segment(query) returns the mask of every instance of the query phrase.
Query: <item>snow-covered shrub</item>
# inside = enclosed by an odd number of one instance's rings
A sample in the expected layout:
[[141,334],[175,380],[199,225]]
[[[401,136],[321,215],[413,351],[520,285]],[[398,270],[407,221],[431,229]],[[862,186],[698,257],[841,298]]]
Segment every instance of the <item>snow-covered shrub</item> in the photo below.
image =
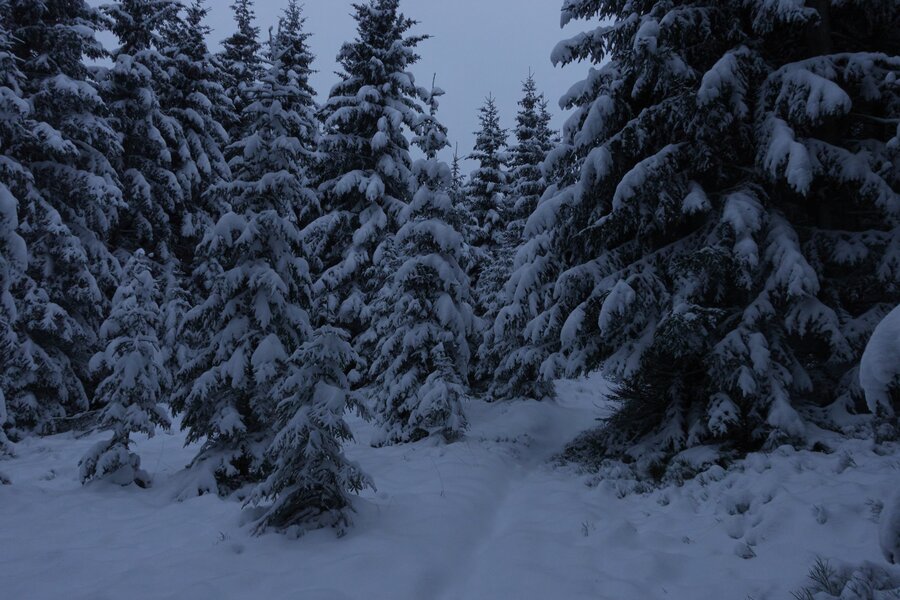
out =
[[829,561],[820,558],[812,568],[808,576],[810,583],[801,589],[792,593],[795,600],[880,600],[900,597],[900,579],[879,566],[868,563],[854,566],[848,565],[833,566]]

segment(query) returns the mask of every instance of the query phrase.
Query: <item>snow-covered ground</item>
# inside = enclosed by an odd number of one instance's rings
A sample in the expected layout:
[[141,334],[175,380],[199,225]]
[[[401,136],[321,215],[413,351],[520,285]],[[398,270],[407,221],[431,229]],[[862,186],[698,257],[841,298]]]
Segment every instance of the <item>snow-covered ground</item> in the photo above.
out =
[[607,412],[602,378],[560,383],[559,403],[470,404],[467,409],[472,427],[464,441],[446,447],[428,442],[373,450],[367,443],[372,433],[367,424],[354,420],[359,444],[347,450],[373,477],[379,489],[358,499],[355,526],[342,540],[324,530],[296,540],[274,534],[252,538],[239,502],[209,496],[175,502],[181,483],[179,472],[195,453],[177,432],[139,441],[138,449],[156,484],[150,491],[102,484],[80,486],[76,462],[98,437],[31,439],[18,446],[18,457],[0,465],[14,484],[0,487],[0,597],[12,600],[212,599],[377,600],[508,599],[523,600],[784,599],[806,582],[806,574],[818,556],[839,563],[871,561],[900,576],[882,557],[878,545],[878,512],[900,483],[900,454],[876,451],[870,442],[833,440],[834,453],[825,455],[783,449],[769,455],[755,455],[726,472],[716,467],[684,485],[641,494],[623,494],[621,481],[600,481],[548,462],[567,442]]

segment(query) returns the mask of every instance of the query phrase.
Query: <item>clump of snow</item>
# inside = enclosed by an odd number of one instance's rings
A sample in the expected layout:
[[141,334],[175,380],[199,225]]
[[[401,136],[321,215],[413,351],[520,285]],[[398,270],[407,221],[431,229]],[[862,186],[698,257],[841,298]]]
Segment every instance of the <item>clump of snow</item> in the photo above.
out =
[[890,399],[891,389],[900,383],[900,306],[898,306],[877,325],[863,354],[860,365],[860,383],[871,411],[881,408],[892,414],[893,410]]
[[885,505],[881,511],[880,520],[879,540],[882,551],[887,561],[892,564],[896,564],[900,563],[900,493],[897,493],[889,500],[889,504]]

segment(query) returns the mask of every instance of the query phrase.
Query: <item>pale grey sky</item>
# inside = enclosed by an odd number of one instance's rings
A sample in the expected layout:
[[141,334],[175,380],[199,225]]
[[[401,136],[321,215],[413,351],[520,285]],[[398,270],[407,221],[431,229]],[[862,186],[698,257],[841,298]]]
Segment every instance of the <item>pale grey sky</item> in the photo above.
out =
[[[413,32],[433,35],[419,47],[422,60],[412,69],[420,85],[429,85],[434,73],[439,86],[447,92],[442,101],[440,116],[449,129],[450,142],[458,142],[460,154],[464,156],[471,151],[477,126],[477,110],[489,92],[496,96],[504,127],[512,128],[523,81],[531,67],[540,87],[547,96],[555,116],[554,125],[560,127],[564,118],[558,107],[558,98],[585,74],[585,67],[561,69],[552,67],[549,56],[556,43],[574,32],[559,30],[561,0],[404,0],[401,5],[404,14],[421,22]],[[305,0],[305,10],[318,72],[313,82],[321,97],[325,97],[337,78],[335,57],[342,43],[355,37],[355,23],[350,15],[353,0]],[[233,26],[229,0],[208,0],[213,47],[232,32]],[[257,23],[264,37],[285,6],[287,0],[256,0]]]

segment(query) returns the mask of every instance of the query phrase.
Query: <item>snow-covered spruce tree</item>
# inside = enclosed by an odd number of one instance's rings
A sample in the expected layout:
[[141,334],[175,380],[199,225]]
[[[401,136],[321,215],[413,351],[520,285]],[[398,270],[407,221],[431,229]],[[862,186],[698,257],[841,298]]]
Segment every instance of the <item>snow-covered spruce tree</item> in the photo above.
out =
[[236,157],[230,162],[234,180],[213,191],[232,207],[206,235],[198,250],[199,261],[193,277],[205,285],[205,298],[186,315],[185,334],[195,345],[196,354],[178,376],[179,384],[173,399],[173,408],[182,414],[189,441],[206,440],[193,465],[203,473],[215,475],[216,482],[205,476],[198,482],[198,491],[227,493],[266,476],[265,452],[274,434],[273,422],[276,405],[271,389],[280,382],[291,354],[310,336],[310,274],[301,237],[300,220],[315,210],[316,197],[307,179],[317,140],[313,98],[308,83],[312,58],[305,43],[307,35],[300,30],[302,19],[282,21],[271,65],[248,97],[253,98],[244,115],[253,133],[235,143]]
[[263,71],[262,56],[262,48],[259,38],[259,28],[254,25],[255,16],[253,0],[234,0],[231,6],[237,28],[235,32],[222,42],[222,49],[219,58],[225,74],[224,87],[234,109],[234,120],[225,123],[231,141],[241,140],[248,132],[247,127],[253,122],[246,119],[245,108],[252,102],[251,93]]
[[465,177],[462,168],[462,159],[459,155],[458,146],[454,148],[453,158],[451,165],[451,180],[450,187],[451,197],[455,203],[461,203],[465,197]]
[[95,391],[95,403],[101,407],[99,427],[112,431],[112,438],[98,443],[89,450],[79,463],[82,481],[104,479],[123,486],[135,482],[144,487],[149,483],[148,475],[140,471],[140,456],[130,451],[131,433],[144,433],[152,437],[159,427],[168,429],[170,422],[162,403],[170,375],[163,365],[161,348],[157,332],[160,326],[161,311],[157,300],[158,292],[151,269],[152,263],[140,248],[131,257],[125,267],[121,284],[114,295],[111,312],[100,331],[101,338],[107,343],[106,348],[91,359],[91,369],[105,376]]
[[505,151],[508,143],[508,132],[500,126],[499,111],[493,96],[489,96],[479,111],[480,128],[476,135],[476,142],[474,150],[468,158],[478,162],[478,167],[471,173],[466,192],[467,203],[476,223],[475,238],[470,242],[475,246],[492,250],[498,243],[498,237],[505,228],[507,212],[505,205],[508,180],[508,157]]
[[257,487],[250,501],[258,504],[271,501],[257,526],[258,534],[270,529],[292,532],[297,535],[312,529],[334,527],[340,536],[350,524],[348,513],[352,510],[350,495],[373,485],[357,465],[347,460],[342,453],[341,444],[352,439],[352,434],[344,419],[350,388],[345,372],[355,360],[346,331],[325,325],[314,332],[289,360],[285,374],[274,388],[272,394],[276,401],[275,424],[278,432],[267,454],[273,468],[268,478]]
[[118,38],[120,46],[112,52],[113,65],[102,82],[101,91],[111,114],[110,122],[119,135],[123,151],[113,162],[119,176],[123,197],[129,208],[123,212],[110,245],[116,250],[132,251],[139,247],[150,251],[157,262],[164,263],[171,261],[170,247],[175,238],[172,226],[186,210],[186,194],[174,171],[179,152],[186,144],[180,122],[164,112],[160,104],[158,90],[168,87],[170,75],[169,60],[159,50],[165,43],[160,33],[178,17],[180,5],[176,0],[120,0],[102,8],[110,18],[112,31]]
[[191,342],[197,337],[188,333],[184,327],[184,321],[188,312],[197,301],[191,278],[184,272],[176,261],[170,261],[157,277],[158,287],[161,292],[160,304],[161,308],[159,340],[161,344],[161,360],[169,376],[167,382],[170,386],[164,390],[166,401],[170,400],[177,383],[177,376],[188,363],[193,354],[193,348],[197,345]]
[[[0,180],[0,362],[0,431],[0,456],[11,453],[11,445],[5,430],[9,420],[9,415],[6,403],[6,396],[13,389],[17,368],[21,369],[21,348],[15,328],[18,313],[11,291],[13,284],[17,282],[27,262],[26,248],[24,242],[18,233],[17,200],[4,183]],[[3,97],[9,88],[0,88],[0,105],[5,104]],[[5,164],[1,164],[0,172],[5,171]],[[0,63],[6,58],[0,54]],[[1,157],[0,161],[5,163],[5,157]],[[0,37],[4,33],[0,29]],[[1,123],[0,128],[6,128]]]
[[894,0],[859,2],[661,1],[567,0],[562,21],[588,17],[604,23],[556,47],[553,61],[566,64],[585,59],[600,65],[566,95],[563,104],[575,110],[565,128],[567,186],[531,216],[529,229],[555,232],[555,253],[566,269],[555,283],[554,302],[540,318],[562,346],[545,364],[545,370],[572,375],[604,365],[620,377],[620,410],[601,434],[585,437],[572,451],[596,455],[630,453],[642,469],[662,465],[677,452],[703,443],[720,443],[722,451],[739,451],[804,439],[811,418],[823,423],[855,407],[858,360],[870,331],[897,299],[900,270],[898,126],[900,60],[896,44],[900,7]]
[[[517,286],[506,286],[513,272],[515,256],[524,242],[525,223],[536,207],[548,184],[542,170],[542,165],[550,150],[553,133],[550,127],[550,115],[543,94],[539,93],[533,75],[529,74],[523,85],[523,96],[519,103],[515,132],[516,144],[510,149],[506,209],[506,229],[502,233],[486,278],[492,281],[490,286],[485,286],[484,292],[493,296],[483,300],[486,310],[483,317],[488,322],[478,353],[478,379],[491,379],[500,361],[511,356],[521,345],[520,335],[529,315],[527,308],[519,304],[524,299],[517,294]],[[498,391],[502,397],[508,396],[506,388],[512,374],[503,372]],[[502,307],[511,307],[504,312]]]
[[[372,485],[360,468],[343,457],[341,445],[353,437],[343,418],[349,401],[350,385],[345,373],[356,360],[346,331],[325,325],[315,331],[289,359],[278,380],[273,383],[273,396],[276,402],[272,429],[277,433],[266,454],[271,470],[269,476],[256,488],[250,501],[256,504],[270,502],[257,525],[258,534],[271,529],[299,534],[312,529],[333,526],[340,536],[351,523],[348,514],[352,509],[350,495]],[[317,124],[312,113],[312,91],[308,82],[312,58],[305,43],[309,35],[302,32],[304,20],[297,0],[291,0],[272,40],[272,59],[294,65],[292,69],[278,72],[279,79],[286,84],[292,81],[301,94],[292,101],[302,115],[304,129],[296,134],[303,140],[306,165],[313,158],[309,151],[314,145]],[[304,224],[317,214],[314,194],[305,201],[297,201],[299,220]],[[328,315],[319,315],[323,322],[332,320]]]
[[[472,218],[472,224],[466,232],[473,259],[468,266],[474,292],[477,316],[490,323],[496,313],[497,294],[506,280],[501,255],[512,252],[510,247],[514,245],[507,232],[509,216],[507,190],[508,182],[506,145],[508,132],[500,127],[499,115],[494,98],[490,95],[481,109],[479,117],[481,128],[477,133],[475,149],[468,159],[477,160],[479,166],[471,173],[466,189],[465,201]],[[473,371],[473,383],[479,385],[485,382],[485,374],[478,363]],[[475,341],[475,347],[480,346],[480,341]]]
[[61,419],[88,410],[90,393],[84,388],[90,380],[88,361],[98,348],[96,331],[103,319],[108,294],[114,291],[120,268],[104,243],[122,205],[116,172],[108,160],[121,152],[116,135],[106,119],[106,108],[95,87],[95,80],[83,60],[100,58],[104,51],[93,35],[103,21],[100,13],[82,1],[47,0],[42,2],[9,0],[1,16],[8,30],[16,32],[11,45],[22,73],[22,95],[29,105],[32,133],[13,142],[13,152],[30,174],[29,193],[17,195],[19,202],[20,231],[29,248],[28,270],[14,292],[19,305],[19,336],[26,368],[21,370],[7,404],[17,430],[51,431],[66,425]]
[[448,145],[445,128],[437,121],[438,98],[443,92],[435,88],[429,95],[430,115],[424,118],[417,131],[416,142],[427,156],[412,166],[419,185],[403,223],[391,242],[395,253],[391,278],[380,292],[374,305],[373,331],[378,341],[369,377],[374,383],[366,392],[375,400],[375,412],[382,425],[382,433],[375,443],[392,443],[414,441],[434,434],[452,442],[461,435],[467,425],[461,404],[467,393],[466,384],[470,355],[468,337],[473,327],[473,315],[469,300],[469,280],[460,264],[463,254],[463,238],[450,223],[453,207],[450,195],[451,173],[447,164],[437,159],[437,153]]
[[414,191],[415,179],[412,173],[408,131],[414,130],[423,114],[413,76],[406,70],[419,59],[414,48],[427,37],[407,35],[416,22],[399,13],[399,0],[371,0],[353,6],[358,31],[356,40],[344,44],[338,55],[343,72],[320,113],[323,129],[320,149],[322,160],[320,192],[322,215],[310,228],[310,255],[318,258],[321,275],[316,284],[317,295],[329,309],[333,309],[340,325],[349,331],[356,350],[366,365],[378,340],[359,335],[371,329],[369,305],[388,277],[389,253],[382,245],[399,226],[399,221]]
[[[543,400],[554,396],[555,367],[553,362],[546,360],[559,350],[560,311],[553,304],[555,282],[561,271],[562,258],[557,251],[556,230],[531,222],[523,231],[523,242],[516,252],[510,276],[503,289],[504,304],[491,325],[492,329],[485,332],[487,357],[486,364],[494,368],[488,379],[488,398],[492,400],[527,398]],[[559,190],[556,184],[550,184],[540,201],[539,205],[553,201]]]
[[[450,168],[450,183],[448,191],[452,203],[452,207],[447,221],[463,236],[463,256],[461,263],[467,274],[473,271],[480,255],[480,250],[469,243],[475,236],[474,231],[477,225],[466,200],[466,185],[467,177],[463,170],[462,162],[463,158],[459,154],[457,145],[454,149],[454,153]],[[469,345],[478,345],[473,338]],[[474,331],[472,335],[478,335]]]
[[[280,167],[286,188],[284,192],[293,207],[298,225],[303,229],[320,214],[317,194],[311,177],[318,159],[319,124],[315,99],[315,92],[310,83],[314,58],[309,48],[308,41],[310,34],[305,31],[305,19],[302,14],[302,5],[296,0],[289,0],[271,43],[271,65],[255,98],[271,111],[280,111],[280,118],[273,117],[272,137],[270,143],[274,148],[289,147],[288,151],[283,154],[291,159],[282,163],[275,162],[271,167]],[[245,157],[248,152],[244,146]]]
[[171,374],[177,374],[185,365],[192,345],[180,329],[185,315],[198,298],[203,284],[185,275],[191,273],[195,265],[195,250],[205,233],[225,211],[221,204],[225,200],[210,192],[219,185],[232,179],[225,153],[230,141],[224,124],[236,122],[233,106],[224,89],[225,75],[217,57],[208,50],[207,41],[210,30],[204,23],[208,11],[203,0],[194,0],[180,14],[166,22],[162,32],[162,52],[167,60],[167,77],[164,85],[157,85],[160,108],[178,123],[182,133],[180,145],[172,150],[172,167],[183,194],[182,208],[170,217],[171,238],[170,245],[172,256],[162,275],[164,335],[162,339],[166,364]]
[[[0,456],[12,453],[12,447],[5,429],[12,425],[5,398],[13,391],[19,371],[28,365],[22,365],[21,346],[15,328],[18,312],[11,290],[21,276],[27,262],[26,245],[17,232],[18,221],[17,214],[18,202],[4,183],[0,180],[0,362],[0,431]],[[3,96],[8,88],[0,88],[0,105],[4,104]],[[0,164],[0,171],[5,175],[5,164]],[[5,163],[5,157],[1,157],[0,162]],[[0,55],[0,63],[5,59]]]
[[108,110],[97,91],[94,73],[85,63],[85,59],[94,60],[106,55],[93,33],[104,28],[104,20],[100,12],[83,1],[47,0],[40,2],[25,0],[10,0],[6,17],[10,31],[15,31],[13,49],[23,74],[22,84],[23,96],[32,106],[31,117],[38,122],[36,136],[30,136],[19,144],[23,162],[32,171],[36,187],[78,238],[91,263],[91,269],[101,286],[111,294],[117,283],[118,265],[106,247],[105,239],[123,207],[116,173],[109,160],[121,152],[116,134],[108,120]]
[[541,168],[552,147],[553,131],[550,126],[551,116],[548,110],[548,104],[543,94],[539,92],[534,76],[530,74],[523,84],[523,96],[519,103],[519,110],[516,117],[516,127],[514,131],[516,142],[509,152],[509,183],[507,192],[510,215],[509,225],[521,237],[526,221],[534,211],[547,186],[547,181]]
[[[31,176],[15,157],[12,148],[24,136],[29,134],[27,119],[29,108],[21,96],[21,73],[11,52],[11,36],[0,16],[0,457],[13,451],[5,429],[12,425],[5,397],[11,396],[19,374],[27,365],[22,362],[22,351],[16,329],[18,310],[12,292],[14,286],[18,284],[27,265],[27,253],[25,243],[18,231],[18,215],[19,201],[16,194],[27,195],[31,181]],[[8,9],[6,0],[0,0],[0,14],[5,14]],[[0,483],[5,479],[0,472]]]
[[230,141],[224,124],[234,123],[236,118],[232,104],[224,89],[225,74],[218,58],[209,51],[207,44],[210,28],[203,23],[209,11],[203,0],[194,0],[184,10],[184,14],[169,22],[164,31],[164,53],[168,60],[168,75],[166,83],[158,92],[161,108],[180,125],[184,141],[173,156],[173,168],[184,194],[184,209],[174,216],[171,223],[174,235],[172,251],[184,270],[189,270],[194,250],[204,232],[223,212],[208,192],[214,186],[231,180],[231,173],[224,153]]

